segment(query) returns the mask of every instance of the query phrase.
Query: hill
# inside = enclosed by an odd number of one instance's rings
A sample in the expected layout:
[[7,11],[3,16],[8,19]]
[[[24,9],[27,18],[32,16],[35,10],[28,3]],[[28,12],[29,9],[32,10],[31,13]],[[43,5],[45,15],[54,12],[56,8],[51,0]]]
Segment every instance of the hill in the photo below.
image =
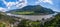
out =
[[27,15],[31,14],[29,15],[34,14],[53,14],[54,12],[54,11],[48,8],[43,7],[39,5],[35,5],[33,6],[29,5],[25,7],[24,7],[21,9],[17,9],[8,11],[9,13],[18,14],[29,14]]

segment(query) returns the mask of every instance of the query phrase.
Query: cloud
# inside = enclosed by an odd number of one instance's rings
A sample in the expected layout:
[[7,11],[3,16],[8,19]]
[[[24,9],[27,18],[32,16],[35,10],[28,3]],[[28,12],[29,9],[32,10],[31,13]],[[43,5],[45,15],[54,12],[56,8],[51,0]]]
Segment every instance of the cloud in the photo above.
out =
[[21,8],[27,6],[27,0],[22,1],[24,0],[20,0],[18,4],[16,6]]
[[[21,0],[14,2],[7,2],[4,0],[2,0],[3,2],[6,6],[8,10],[16,9],[21,8],[22,8],[27,5],[27,0]],[[15,7],[15,8],[14,9],[14,7]],[[4,9],[4,11],[5,11],[5,10]]]
[[[9,10],[11,6],[15,6],[19,8],[19,6],[20,8],[22,4],[22,7],[27,5],[27,1],[26,3],[27,0],[22,1],[24,0],[20,0],[16,2],[7,2],[4,0],[3,1]],[[24,5],[23,6],[23,4],[24,4]]]
[[6,12],[7,11],[6,8],[4,8],[0,7],[0,11],[2,12]]
[[53,4],[52,0],[39,0],[35,3],[38,4],[42,2],[46,3]]
[[53,4],[52,0],[43,0],[43,2]]

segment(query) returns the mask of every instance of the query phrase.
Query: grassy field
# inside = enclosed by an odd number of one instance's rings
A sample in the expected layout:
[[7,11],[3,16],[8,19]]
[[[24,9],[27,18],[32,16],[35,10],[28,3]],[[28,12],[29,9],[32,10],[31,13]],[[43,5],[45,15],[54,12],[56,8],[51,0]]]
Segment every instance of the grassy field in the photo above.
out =
[[18,14],[25,15],[34,14],[34,12],[32,11],[30,12],[26,11],[24,12],[12,12],[12,14]]

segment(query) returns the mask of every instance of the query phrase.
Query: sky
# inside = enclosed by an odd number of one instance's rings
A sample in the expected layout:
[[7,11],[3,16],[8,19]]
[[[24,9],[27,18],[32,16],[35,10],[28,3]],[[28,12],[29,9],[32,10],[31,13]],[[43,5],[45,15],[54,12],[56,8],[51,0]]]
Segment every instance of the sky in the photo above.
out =
[[40,5],[44,7],[52,9],[54,11],[60,12],[60,0],[0,0],[0,11],[5,12],[11,10],[22,8],[28,5]]

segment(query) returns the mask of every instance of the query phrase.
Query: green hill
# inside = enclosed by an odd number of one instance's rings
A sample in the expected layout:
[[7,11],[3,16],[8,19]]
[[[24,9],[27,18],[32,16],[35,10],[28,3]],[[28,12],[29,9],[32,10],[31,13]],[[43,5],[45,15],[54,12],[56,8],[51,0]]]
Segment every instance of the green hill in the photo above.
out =
[[43,14],[53,14],[54,12],[54,11],[48,8],[43,7],[39,5],[35,5],[33,6],[29,5],[25,7],[24,7],[21,9],[19,9],[8,11],[9,13],[18,14],[27,15],[31,15],[36,14],[34,15]]

